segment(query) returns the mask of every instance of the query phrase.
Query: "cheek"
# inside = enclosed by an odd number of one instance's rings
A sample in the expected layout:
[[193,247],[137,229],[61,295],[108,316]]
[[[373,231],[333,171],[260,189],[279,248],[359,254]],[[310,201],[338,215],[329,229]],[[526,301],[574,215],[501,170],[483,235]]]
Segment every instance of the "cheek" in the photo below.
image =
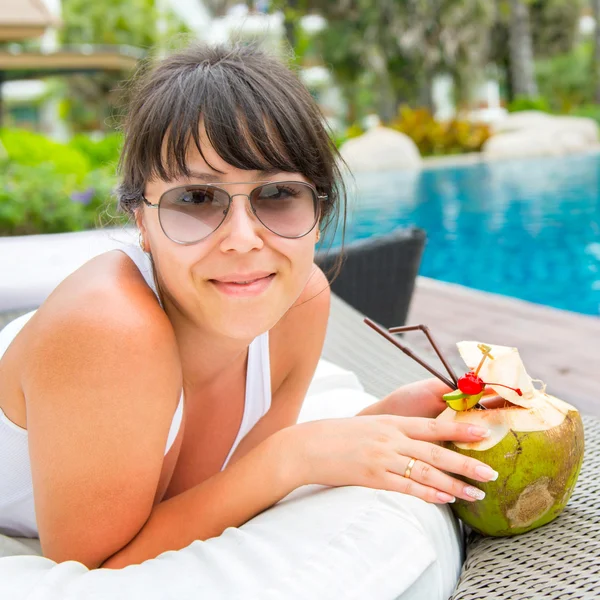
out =
[[307,282],[313,267],[314,257],[314,244],[311,238],[309,241],[303,238],[299,240],[286,240],[286,251],[284,251],[290,261],[294,282],[302,288]]

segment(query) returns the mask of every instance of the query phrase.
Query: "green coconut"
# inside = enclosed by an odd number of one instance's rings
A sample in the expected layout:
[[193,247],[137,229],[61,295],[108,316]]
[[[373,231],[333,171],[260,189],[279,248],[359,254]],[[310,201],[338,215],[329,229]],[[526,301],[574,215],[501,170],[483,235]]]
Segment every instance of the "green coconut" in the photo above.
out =
[[[580,414],[573,406],[534,387],[533,382],[526,372],[516,349],[493,345],[489,359],[479,373],[482,379],[521,389],[523,395],[499,386],[488,386],[504,400],[503,407],[460,411],[448,408],[437,418],[475,424],[490,429],[491,435],[480,442],[472,443],[446,443],[447,447],[461,454],[475,458],[490,466],[500,474],[497,480],[484,483],[466,478],[462,479],[484,491],[487,497],[472,503],[458,498],[451,506],[457,516],[474,530],[488,536],[508,536],[528,532],[555,519],[565,507],[575,486],[582,465],[584,449],[584,433]],[[471,370],[477,366],[482,356],[477,342],[462,342],[457,345],[463,358]]]

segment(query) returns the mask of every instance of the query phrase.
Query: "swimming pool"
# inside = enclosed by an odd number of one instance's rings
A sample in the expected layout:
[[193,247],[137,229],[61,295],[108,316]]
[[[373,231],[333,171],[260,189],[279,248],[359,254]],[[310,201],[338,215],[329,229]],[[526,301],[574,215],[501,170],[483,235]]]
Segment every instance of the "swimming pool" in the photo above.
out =
[[400,226],[417,225],[427,232],[428,240],[419,274],[432,278],[589,315],[600,315],[600,153],[453,167],[430,168],[417,172],[362,173],[356,175],[356,191],[350,194],[347,241],[386,233]]

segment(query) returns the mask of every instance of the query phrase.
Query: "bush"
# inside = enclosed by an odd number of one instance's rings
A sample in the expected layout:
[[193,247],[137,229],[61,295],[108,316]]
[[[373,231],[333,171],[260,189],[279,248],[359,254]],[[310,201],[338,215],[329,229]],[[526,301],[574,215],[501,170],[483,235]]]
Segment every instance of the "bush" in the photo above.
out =
[[454,119],[444,122],[436,121],[430,111],[424,108],[412,109],[404,105],[400,110],[397,119],[391,122],[389,126],[409,136],[416,144],[422,156],[438,155],[480,151],[484,143],[491,135],[488,125],[458,119]]
[[593,45],[589,40],[575,46],[570,52],[554,56],[550,58],[536,60],[536,77],[540,95],[548,99],[551,109],[557,112],[568,112],[576,106],[593,102],[594,98],[593,55]]
[[523,96],[518,96],[508,105],[507,110],[510,112],[514,112],[532,110],[546,112],[551,112],[551,108],[547,99],[543,97],[531,98]]
[[107,135],[103,138],[99,140],[93,140],[90,136],[83,134],[79,134],[73,137],[69,143],[69,147],[74,149],[86,156],[90,163],[92,168],[96,168],[109,166],[115,168],[118,162],[123,140],[123,136],[119,133],[115,132]]
[[79,184],[76,175],[59,172],[56,166],[49,163],[33,166],[17,164],[13,162],[0,172],[0,235],[17,235],[51,233],[85,230],[108,224],[115,224],[127,221],[123,216],[111,219],[114,210],[110,209],[112,203],[111,190],[115,181],[110,171],[100,169],[88,172]]
[[39,134],[25,130],[11,129],[2,129],[0,133],[0,139],[7,153],[10,162],[20,165],[36,167],[46,163],[51,163],[57,173],[75,177],[78,182],[82,182],[91,167],[90,162],[86,156],[76,149],[53,141]]
[[115,170],[122,139],[121,134],[112,134],[97,142],[84,135],[78,135],[67,144],[61,144],[50,140],[39,134],[23,130],[4,129],[0,131],[0,148],[4,147],[7,151],[0,156],[0,235],[15,235],[53,233],[84,230],[106,225],[116,225],[127,221],[125,215],[117,214],[113,204],[112,191],[116,183]]

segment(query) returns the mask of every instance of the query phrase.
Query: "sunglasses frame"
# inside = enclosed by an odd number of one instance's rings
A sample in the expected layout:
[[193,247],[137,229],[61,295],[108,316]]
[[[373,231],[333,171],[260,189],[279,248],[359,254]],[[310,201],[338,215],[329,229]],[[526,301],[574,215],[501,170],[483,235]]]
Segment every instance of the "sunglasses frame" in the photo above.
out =
[[[211,183],[199,184],[192,184],[173,187],[162,193],[157,204],[148,201],[144,194],[140,196],[147,207],[159,209],[159,223],[164,234],[173,242],[182,245],[193,245],[205,240],[216,231],[225,222],[230,209],[233,197],[238,196],[247,196],[253,214],[262,226],[274,234],[287,239],[299,239],[309,234],[318,223],[321,211],[320,205],[328,199],[328,195],[319,195],[316,187],[311,184],[306,182],[284,180],[286,181],[262,181],[240,182],[224,182],[216,184]],[[208,187],[215,188],[227,195],[229,199],[227,207],[224,211],[223,218],[217,226],[207,235],[193,242],[185,242],[174,239],[168,235],[163,226],[160,216],[160,205],[162,200],[165,195],[179,189],[202,188]],[[302,185],[311,189],[317,201],[317,206],[315,214],[315,219],[311,227],[306,233],[296,236],[286,236],[278,233],[267,226],[260,218],[257,214],[251,198],[252,195],[256,190],[270,184],[289,184]],[[241,185],[260,184],[251,190],[250,194],[234,194],[232,195],[220,186],[225,185]]]

